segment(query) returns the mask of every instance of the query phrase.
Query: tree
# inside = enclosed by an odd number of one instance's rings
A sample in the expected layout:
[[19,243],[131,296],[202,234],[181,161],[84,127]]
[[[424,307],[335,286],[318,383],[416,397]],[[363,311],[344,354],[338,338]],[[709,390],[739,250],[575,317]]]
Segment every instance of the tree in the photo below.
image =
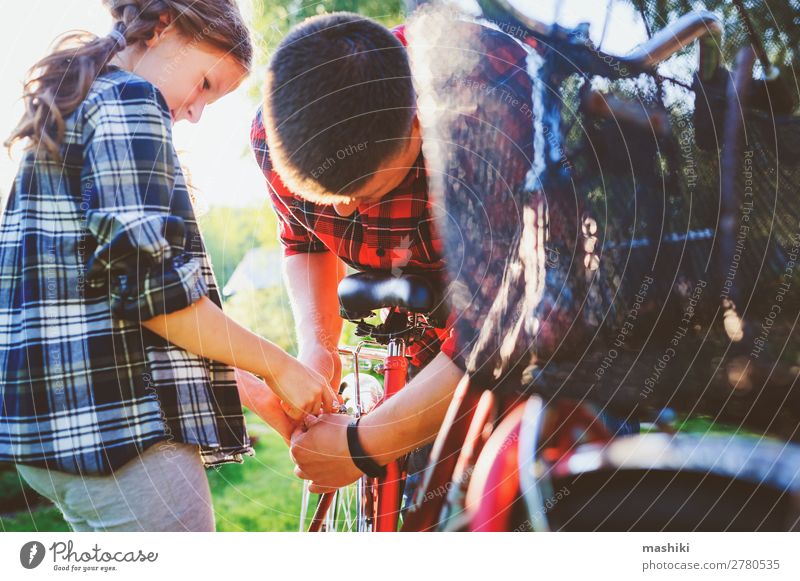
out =
[[268,57],[288,30],[294,25],[311,16],[332,12],[341,11],[355,12],[375,19],[389,27],[399,24],[403,20],[404,2],[399,0],[263,0],[256,6],[253,24],[256,37],[259,41],[264,55]]
[[[796,0],[741,0],[757,34],[761,36],[767,52],[773,63],[784,69],[791,68],[794,64],[800,44],[800,3]],[[627,0],[641,13],[645,15],[648,24],[653,31],[660,29],[681,15],[703,7],[720,15],[725,25],[724,51],[727,62],[732,63],[736,53],[740,47],[750,44],[745,27],[734,3],[730,0],[637,0]]]
[[212,208],[198,218],[206,247],[210,256],[220,289],[224,287],[236,267],[247,252],[253,248],[277,246],[277,219],[271,207],[265,204],[259,207],[245,209],[218,206]]

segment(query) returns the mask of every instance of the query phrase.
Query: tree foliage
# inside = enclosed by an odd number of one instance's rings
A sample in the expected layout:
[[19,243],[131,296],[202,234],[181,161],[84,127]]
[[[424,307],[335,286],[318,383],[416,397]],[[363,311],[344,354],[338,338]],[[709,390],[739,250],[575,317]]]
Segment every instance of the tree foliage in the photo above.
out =
[[[358,13],[374,19],[390,28],[404,22],[404,0],[255,0],[251,27],[255,41],[259,49],[255,71],[263,71],[265,65],[280,41],[293,26],[312,16],[331,12],[346,11]],[[255,102],[260,101],[263,81],[263,75],[257,72],[255,76],[257,82],[250,85],[249,93]]]
[[[794,66],[800,46],[800,0],[743,0],[743,4],[756,32],[760,36],[773,63],[783,68]],[[658,30],[682,15],[695,10],[704,8],[720,15],[725,25],[724,53],[728,62],[732,62],[737,51],[740,47],[750,44],[745,27],[734,3],[730,0],[628,0],[639,12],[644,13],[652,30]]]
[[372,18],[390,27],[402,23],[404,3],[400,0],[258,0],[255,7],[253,23],[254,34],[260,43],[263,56],[268,57],[289,29],[310,16],[339,11],[355,12]]
[[276,233],[277,219],[271,207],[266,204],[259,207],[238,208],[215,206],[198,218],[206,247],[209,254],[220,288],[224,287],[236,267],[247,252],[252,249],[262,247],[274,247],[278,245]]

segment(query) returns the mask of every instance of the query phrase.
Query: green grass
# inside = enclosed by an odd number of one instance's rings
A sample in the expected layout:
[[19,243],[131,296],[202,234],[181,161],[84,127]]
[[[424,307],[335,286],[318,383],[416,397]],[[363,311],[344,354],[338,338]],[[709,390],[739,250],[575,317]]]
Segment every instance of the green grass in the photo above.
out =
[[[297,531],[302,489],[302,482],[293,475],[293,465],[284,441],[262,422],[246,411],[250,433],[256,440],[255,444],[256,456],[245,458],[244,464],[230,464],[208,471],[218,531]],[[17,531],[63,532],[71,530],[55,507],[44,505],[6,515],[0,515],[0,531]],[[736,430],[716,425],[708,419],[694,418],[678,420],[674,426],[681,431],[699,433],[730,433]],[[21,483],[14,470],[0,473],[0,502],[5,498],[20,494]]]
[[[303,483],[291,472],[294,466],[288,454],[288,450],[282,439],[262,422],[247,413],[250,434],[256,438],[256,457],[246,457],[244,464],[228,464],[207,472],[211,488],[218,531],[297,531]],[[5,515],[0,514],[0,531],[17,532],[31,531],[48,532],[61,532],[71,530],[53,505],[44,505]],[[0,499],[20,494],[21,483],[14,470],[0,473]]]
[[297,531],[303,483],[293,475],[294,465],[289,457],[288,450],[282,439],[264,424],[248,415],[250,433],[258,439],[254,447],[257,456],[245,459],[242,465],[225,465],[208,473],[214,504],[218,531]]
[[8,516],[0,516],[0,530],[4,532],[28,532],[32,531],[43,532],[67,532],[71,530],[69,526],[63,519],[59,510],[53,506],[35,508],[29,511],[24,511]]
[[695,434],[696,435],[734,435],[738,437],[755,438],[760,439],[766,436],[732,425],[715,423],[711,417],[702,417],[680,418],[672,425],[677,431]]
[[0,514],[0,531],[15,532],[42,531],[62,532],[71,530],[63,519],[60,512],[54,506],[40,505],[41,499],[26,486],[22,482],[16,471],[12,469],[0,472],[0,506],[13,499],[17,501],[15,505],[32,503],[28,509],[19,510],[9,515]]

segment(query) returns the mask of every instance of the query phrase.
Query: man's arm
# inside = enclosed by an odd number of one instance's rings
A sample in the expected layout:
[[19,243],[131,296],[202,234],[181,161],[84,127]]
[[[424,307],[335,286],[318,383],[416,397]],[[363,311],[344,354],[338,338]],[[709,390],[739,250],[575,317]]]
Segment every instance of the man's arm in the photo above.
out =
[[[363,447],[379,464],[384,465],[410,451],[435,439],[463,371],[444,354],[439,354],[403,389],[364,418],[359,425],[359,438]],[[291,453],[298,467],[295,472],[299,477],[313,481],[311,492],[322,492],[349,484],[362,475],[351,460],[346,439],[346,427],[352,418],[344,415],[323,415],[305,432],[298,430],[293,434]]]
[[365,451],[380,465],[384,465],[421,446],[434,440],[439,430],[458,383],[465,373],[444,354],[439,354],[404,388],[377,408],[373,413],[366,415],[359,425],[359,438]]
[[342,329],[343,322],[339,314],[337,287],[345,271],[344,263],[331,252],[294,253],[284,258],[284,277],[290,298],[292,311],[295,322],[298,345],[298,359],[310,368],[321,374],[326,378],[333,389],[337,392],[341,374],[341,361],[338,354],[338,344]]
[[285,252],[283,264],[285,281],[288,289],[298,338],[298,359],[310,368],[322,373],[334,390],[338,389],[341,367],[337,351],[342,325],[338,312],[337,284],[344,275],[344,265],[308,228],[293,211],[295,196],[285,185],[279,175],[274,171],[270,157],[267,136],[260,107],[251,126],[251,145],[255,159],[262,171],[268,184],[268,195],[278,218],[279,236]]

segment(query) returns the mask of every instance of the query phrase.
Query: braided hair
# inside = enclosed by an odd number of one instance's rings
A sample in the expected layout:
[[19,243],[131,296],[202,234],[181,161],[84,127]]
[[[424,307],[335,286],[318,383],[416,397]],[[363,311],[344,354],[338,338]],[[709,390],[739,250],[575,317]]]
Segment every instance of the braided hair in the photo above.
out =
[[99,37],[83,31],[69,33],[61,37],[51,53],[34,64],[28,71],[23,88],[24,114],[5,144],[9,148],[18,141],[29,138],[28,147],[36,151],[37,155],[48,155],[56,160],[60,159],[60,145],[64,137],[66,117],[73,112],[86,97],[95,78],[108,70],[111,59],[126,47],[143,44],[155,35],[164,15],[168,15],[178,32],[188,39],[209,45],[232,57],[248,72],[252,66],[253,48],[249,32],[234,0],[102,0],[114,19],[112,30],[107,36]]

